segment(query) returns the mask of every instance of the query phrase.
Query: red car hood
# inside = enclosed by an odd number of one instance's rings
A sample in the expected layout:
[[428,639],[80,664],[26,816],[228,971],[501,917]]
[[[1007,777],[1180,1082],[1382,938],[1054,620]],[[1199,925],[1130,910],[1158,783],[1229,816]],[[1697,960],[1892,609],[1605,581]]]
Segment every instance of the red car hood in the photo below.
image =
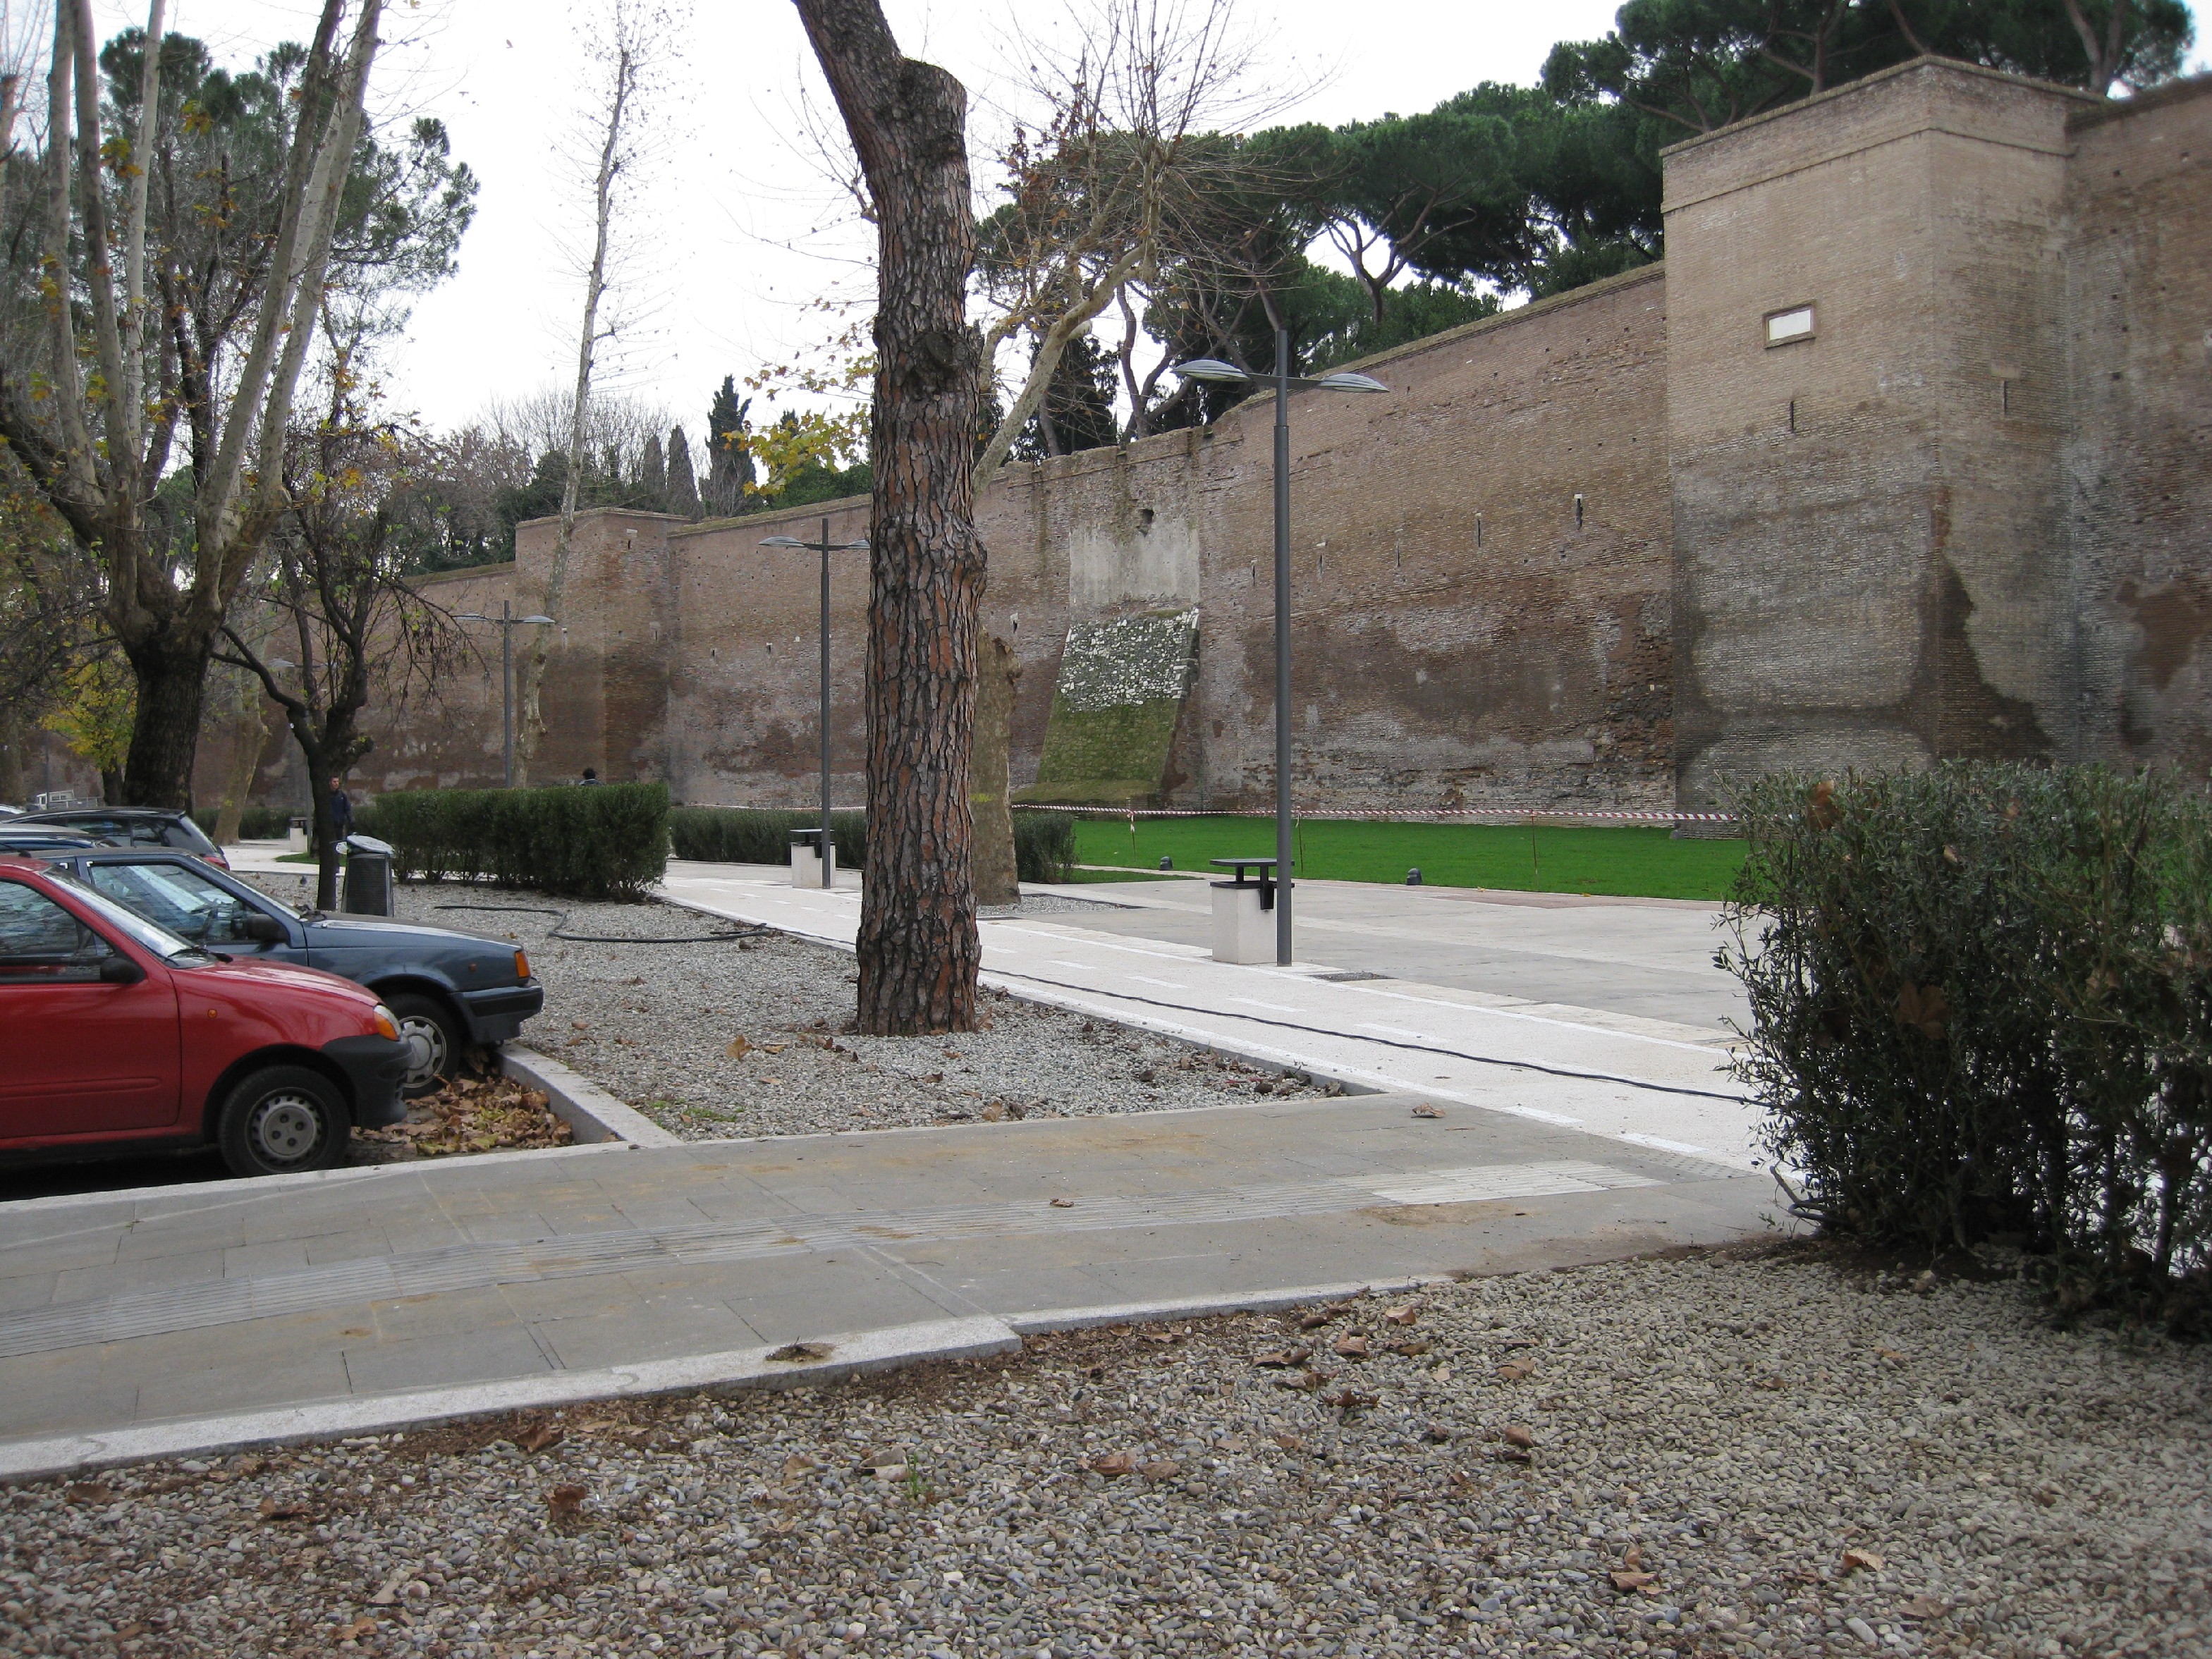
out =
[[238,957],[201,967],[177,969],[185,983],[219,981],[248,994],[261,987],[283,994],[317,993],[358,1007],[365,1017],[380,1000],[374,993],[350,981],[321,969],[246,957]]

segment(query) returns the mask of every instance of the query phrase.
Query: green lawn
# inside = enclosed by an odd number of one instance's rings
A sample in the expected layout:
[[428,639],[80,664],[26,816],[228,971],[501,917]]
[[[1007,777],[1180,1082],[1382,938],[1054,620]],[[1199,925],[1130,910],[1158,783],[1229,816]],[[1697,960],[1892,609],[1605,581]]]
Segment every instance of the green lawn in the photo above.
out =
[[[1418,866],[1431,884],[1539,891],[1702,899],[1722,898],[1746,854],[1741,840],[1675,840],[1667,830],[1653,828],[1566,828],[1325,820],[1298,821],[1297,872],[1312,878],[1403,883],[1410,867]],[[1079,819],[1077,842],[1081,863],[1157,870],[1162,855],[1172,855],[1177,870],[1206,870],[1210,857],[1272,854],[1273,825],[1267,819],[1208,817],[1138,820],[1133,836],[1126,818]]]

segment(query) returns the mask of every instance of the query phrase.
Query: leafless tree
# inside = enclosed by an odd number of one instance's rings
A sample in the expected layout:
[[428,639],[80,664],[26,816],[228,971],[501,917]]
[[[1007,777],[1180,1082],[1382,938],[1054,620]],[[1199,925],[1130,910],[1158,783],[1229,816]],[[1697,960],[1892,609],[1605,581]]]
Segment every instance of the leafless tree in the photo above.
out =
[[1143,297],[1156,289],[1166,264],[1207,259],[1219,236],[1219,201],[1256,186],[1255,158],[1224,133],[1253,125],[1295,95],[1280,80],[1263,87],[1255,72],[1260,56],[1230,0],[1085,0],[1066,15],[1073,45],[1023,40],[1023,105],[1035,118],[1017,123],[1000,156],[1007,201],[985,222],[979,279],[992,314],[984,331],[988,362],[998,362],[1001,347],[1025,334],[1034,347],[1001,421],[976,460],[977,483],[988,479],[1041,404],[1069,342],[1112,306],[1123,311],[1123,373],[1133,392],[1139,386],[1133,361]]
[[[410,514],[418,509],[417,469],[434,459],[428,442],[404,426],[379,418],[365,404],[349,349],[332,354],[325,413],[320,422],[289,434],[283,457],[289,507],[270,537],[266,573],[252,595],[262,614],[226,625],[218,660],[250,672],[282,710],[309,773],[319,863],[318,903],[327,908],[337,902],[337,855],[328,785],[373,748],[360,720],[375,699],[400,702],[434,688],[472,652],[451,612],[424,596],[404,574]],[[278,651],[297,652],[290,665],[279,667]]]
[[[567,463],[557,536],[541,602],[544,614],[561,620],[581,482],[587,458],[594,373],[600,350],[617,332],[607,305],[620,254],[619,216],[633,195],[647,140],[648,106],[677,48],[678,34],[675,15],[658,0],[612,0],[600,30],[587,31],[588,57],[595,70],[586,126],[591,147],[589,169],[593,231],[590,252],[583,262],[584,301],[566,447]],[[525,775],[544,733],[539,690],[550,646],[550,631],[540,629],[524,662],[518,765]]]

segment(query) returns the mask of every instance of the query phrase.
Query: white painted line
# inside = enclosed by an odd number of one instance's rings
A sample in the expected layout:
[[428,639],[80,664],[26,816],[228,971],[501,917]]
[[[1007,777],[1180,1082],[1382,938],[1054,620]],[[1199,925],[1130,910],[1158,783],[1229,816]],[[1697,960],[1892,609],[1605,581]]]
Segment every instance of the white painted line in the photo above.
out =
[[1171,981],[1130,973],[1126,976],[1135,981],[1164,988],[1185,989],[1190,988],[1182,981]]
[[1375,1022],[1361,1022],[1360,1029],[1425,1042],[1437,1041],[1426,1033]]
[[[1251,998],[1238,996],[1230,996],[1225,1000],[1284,1013],[1295,1014],[1304,1012],[1295,1006],[1278,1004]],[[1194,1012],[1204,1012],[1200,1010],[1191,1010]]]
[[771,1360],[766,1346],[659,1360],[597,1370],[555,1372],[532,1377],[131,1427],[118,1431],[0,1443],[0,1483],[35,1480],[155,1458],[225,1455],[253,1448],[423,1425],[522,1409],[705,1389],[812,1385],[931,1359],[978,1358],[1018,1351],[1022,1341],[1011,1327],[996,1318],[975,1317],[898,1326],[870,1332],[824,1336],[830,1351],[823,1359],[788,1364]]
[[1691,1155],[1710,1159],[1716,1159],[1719,1155],[1705,1146],[1635,1133],[1623,1133],[1617,1138],[1624,1141],[1655,1149]]

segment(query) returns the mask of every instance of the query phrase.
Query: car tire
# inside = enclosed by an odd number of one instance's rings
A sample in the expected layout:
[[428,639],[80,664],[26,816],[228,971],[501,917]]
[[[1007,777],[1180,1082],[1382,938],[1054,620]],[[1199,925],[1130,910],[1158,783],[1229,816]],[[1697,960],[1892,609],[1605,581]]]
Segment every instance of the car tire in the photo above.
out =
[[352,1121],[340,1087],[320,1073],[299,1066],[274,1066],[250,1074],[230,1092],[218,1121],[217,1142],[227,1165],[236,1176],[254,1176],[328,1169],[343,1159],[349,1143]]
[[398,1025],[401,1040],[410,1046],[410,1067],[402,1085],[404,1097],[412,1099],[436,1091],[459,1073],[467,1049],[467,1038],[456,1016],[441,999],[422,994],[400,994],[385,1000]]

